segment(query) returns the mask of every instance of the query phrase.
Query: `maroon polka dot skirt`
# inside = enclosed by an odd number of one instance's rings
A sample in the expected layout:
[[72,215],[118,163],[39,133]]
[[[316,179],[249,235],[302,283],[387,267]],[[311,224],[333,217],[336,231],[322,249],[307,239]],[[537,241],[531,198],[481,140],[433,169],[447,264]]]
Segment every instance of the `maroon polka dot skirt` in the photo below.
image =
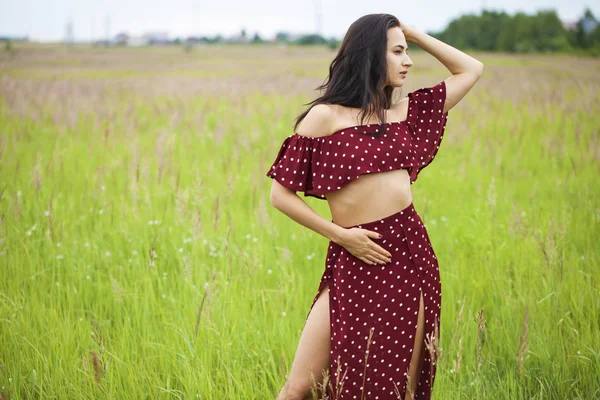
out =
[[372,239],[392,254],[391,262],[383,265],[370,265],[355,257],[340,245],[330,241],[326,259],[326,266],[316,295],[311,306],[311,310],[324,287],[329,286],[330,329],[331,333],[331,386],[327,389],[331,399],[403,399],[407,386],[407,376],[413,351],[418,316],[420,291],[423,295],[425,328],[424,354],[414,399],[429,399],[435,378],[437,349],[440,329],[441,287],[437,258],[422,220],[411,203],[408,207],[394,214],[378,220],[357,225],[355,227],[376,231],[384,236],[380,239]]

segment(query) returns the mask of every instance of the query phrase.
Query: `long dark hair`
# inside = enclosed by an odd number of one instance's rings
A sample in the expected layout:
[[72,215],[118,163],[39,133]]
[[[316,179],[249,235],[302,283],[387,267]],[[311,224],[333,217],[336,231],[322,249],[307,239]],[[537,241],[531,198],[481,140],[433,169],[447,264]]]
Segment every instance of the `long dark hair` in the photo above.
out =
[[382,124],[386,123],[384,110],[391,107],[394,87],[390,85],[383,86],[387,78],[387,63],[386,59],[387,43],[387,30],[393,27],[400,27],[400,22],[395,16],[388,14],[367,14],[353,22],[346,33],[336,56],[330,65],[328,78],[316,90],[325,89],[325,93],[311,102],[303,104],[311,106],[296,118],[294,128],[294,133],[299,124],[315,105],[324,103],[337,104],[348,107],[360,108],[361,124],[371,115],[376,114]]

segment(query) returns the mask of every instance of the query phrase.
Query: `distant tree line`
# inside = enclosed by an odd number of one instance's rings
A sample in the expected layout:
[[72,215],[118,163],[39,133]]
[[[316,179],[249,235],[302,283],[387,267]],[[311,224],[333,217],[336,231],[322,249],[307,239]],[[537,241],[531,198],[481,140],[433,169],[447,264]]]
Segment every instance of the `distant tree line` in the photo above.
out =
[[564,24],[554,10],[542,10],[533,15],[529,15],[519,12],[512,16],[504,12],[484,10],[480,15],[464,15],[450,22],[444,31],[432,35],[458,48],[488,51],[497,51],[513,53],[548,52],[577,52],[600,56],[600,25],[590,10],[586,9],[583,16],[576,23]]

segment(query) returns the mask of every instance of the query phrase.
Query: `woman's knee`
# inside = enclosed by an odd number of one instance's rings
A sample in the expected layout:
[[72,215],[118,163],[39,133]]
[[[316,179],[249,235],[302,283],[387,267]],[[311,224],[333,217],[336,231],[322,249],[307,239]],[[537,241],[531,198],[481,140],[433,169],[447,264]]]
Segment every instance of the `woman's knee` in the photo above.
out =
[[313,383],[308,381],[288,381],[284,386],[277,400],[308,400],[312,399],[312,391],[315,387]]

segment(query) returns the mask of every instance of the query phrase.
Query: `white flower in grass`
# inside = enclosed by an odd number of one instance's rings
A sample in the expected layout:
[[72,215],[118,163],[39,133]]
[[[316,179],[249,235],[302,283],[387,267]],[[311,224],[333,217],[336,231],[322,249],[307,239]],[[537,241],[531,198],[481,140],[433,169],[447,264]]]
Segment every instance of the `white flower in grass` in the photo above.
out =
[[246,239],[250,239],[252,237],[251,234],[247,234],[246,237]]
[[22,196],[22,192],[20,190],[17,192],[17,196],[20,197]]
[[48,210],[46,210],[44,214],[46,216],[50,216],[50,211]]
[[308,260],[312,260],[315,256],[316,254],[314,253],[312,253],[308,255],[307,258]]
[[192,242],[192,239],[190,238],[184,238],[184,241],[183,239],[184,244],[188,244],[186,243]]
[[132,261],[134,260],[130,258],[128,261],[130,263],[134,262]]
[[108,251],[106,251],[105,255],[108,257],[112,256],[110,255],[112,254]]
[[449,220],[444,216],[441,216],[440,219],[440,220],[445,223]]
[[86,242],[84,246],[86,247],[90,247],[90,246],[89,242]]
[[137,255],[138,254],[137,250],[133,250],[132,254],[133,252],[133,255]]
[[164,300],[166,297],[166,296],[163,292],[162,297]]
[[185,250],[183,248],[179,248],[178,252],[179,251],[181,253]]
[[267,273],[268,271],[268,274],[272,274],[272,269],[268,269]]
[[87,280],[91,280],[91,279],[90,275],[87,275],[86,278]]
[[32,235],[32,232],[31,231],[27,231],[27,235],[30,236]]
[[154,221],[152,220],[151,219],[148,223],[148,225],[153,225]]
[[61,247],[62,243],[60,242],[58,242],[57,245],[57,247]]
[[254,237],[253,240],[253,242],[258,242],[258,238]]
[[98,212],[99,214],[103,214],[104,210],[102,209],[101,208]]
[[103,191],[107,190],[106,189],[106,188],[103,184],[101,187],[102,192]]
[[286,312],[284,310],[282,313],[283,318],[284,317],[286,316]]
[[64,258],[63,255],[58,255],[55,257],[59,260],[62,260]]

